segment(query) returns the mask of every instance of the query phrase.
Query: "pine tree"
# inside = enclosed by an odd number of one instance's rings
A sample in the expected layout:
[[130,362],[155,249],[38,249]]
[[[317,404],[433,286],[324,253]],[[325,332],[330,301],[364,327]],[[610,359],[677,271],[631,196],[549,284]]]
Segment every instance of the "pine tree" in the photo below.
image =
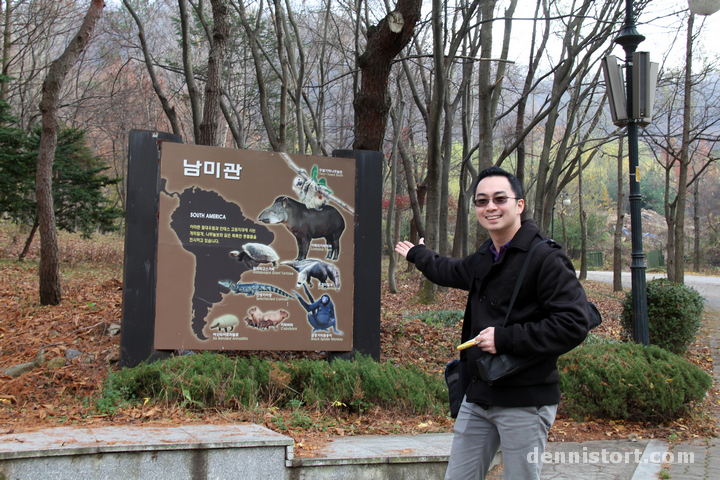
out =
[[[96,230],[113,231],[118,228],[117,219],[123,215],[123,211],[113,205],[104,194],[106,187],[117,183],[122,179],[113,179],[101,173],[107,169],[102,160],[93,155],[87,144],[84,131],[77,129],[60,129],[55,155],[52,184],[54,211],[58,228],[70,232],[78,232],[87,238]],[[7,105],[0,102],[0,211],[14,222],[32,227],[26,246],[20,258],[24,258],[37,229],[37,204],[35,200],[35,171],[41,132],[39,127],[28,136],[21,130],[7,124],[12,118],[7,115]]]

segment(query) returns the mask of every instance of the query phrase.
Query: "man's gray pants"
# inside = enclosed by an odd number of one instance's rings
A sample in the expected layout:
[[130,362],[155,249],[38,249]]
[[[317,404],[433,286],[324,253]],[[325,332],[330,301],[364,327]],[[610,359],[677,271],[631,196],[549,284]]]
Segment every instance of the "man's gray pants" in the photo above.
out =
[[541,461],[545,448],[548,432],[554,421],[558,405],[535,407],[500,407],[492,406],[486,409],[464,399],[454,426],[454,435],[448,467],[444,480],[459,480],[484,479],[494,456],[501,446],[505,479],[519,480],[539,479],[542,465]]

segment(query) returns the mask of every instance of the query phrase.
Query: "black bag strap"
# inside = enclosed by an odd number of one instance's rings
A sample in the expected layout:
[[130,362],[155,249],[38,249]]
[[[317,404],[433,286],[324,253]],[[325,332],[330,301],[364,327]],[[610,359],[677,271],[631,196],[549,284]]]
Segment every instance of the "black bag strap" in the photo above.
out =
[[535,249],[540,245],[544,243],[549,243],[549,240],[544,240],[534,244],[528,252],[526,259],[521,270],[513,292],[506,316],[503,325],[505,327],[511,311],[517,296],[521,287],[522,280],[523,280],[533,254]]

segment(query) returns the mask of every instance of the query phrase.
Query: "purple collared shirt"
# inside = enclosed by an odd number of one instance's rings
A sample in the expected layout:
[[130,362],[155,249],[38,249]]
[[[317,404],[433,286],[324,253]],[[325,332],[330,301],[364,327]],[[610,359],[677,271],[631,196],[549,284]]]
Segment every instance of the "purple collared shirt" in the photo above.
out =
[[500,247],[500,249],[498,252],[495,248],[494,244],[493,242],[490,246],[490,250],[492,254],[493,252],[494,258],[495,263],[503,253],[509,244],[511,242],[508,242]]

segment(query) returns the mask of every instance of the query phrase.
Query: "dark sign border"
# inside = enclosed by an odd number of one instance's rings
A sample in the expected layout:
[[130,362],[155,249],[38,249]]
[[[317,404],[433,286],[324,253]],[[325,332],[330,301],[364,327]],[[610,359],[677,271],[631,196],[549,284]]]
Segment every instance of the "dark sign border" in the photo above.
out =
[[[163,140],[182,144],[182,137],[168,133],[139,130],[130,130],[129,137],[126,225],[122,325],[120,347],[120,367],[133,367],[144,361],[153,361],[170,356],[174,352],[154,349],[155,297],[157,262],[160,162],[160,154]],[[356,159],[355,225],[353,350],[349,352],[330,352],[329,358],[353,358],[357,352],[368,356],[380,360],[380,289],[382,186],[382,152],[335,150],[331,156]]]

